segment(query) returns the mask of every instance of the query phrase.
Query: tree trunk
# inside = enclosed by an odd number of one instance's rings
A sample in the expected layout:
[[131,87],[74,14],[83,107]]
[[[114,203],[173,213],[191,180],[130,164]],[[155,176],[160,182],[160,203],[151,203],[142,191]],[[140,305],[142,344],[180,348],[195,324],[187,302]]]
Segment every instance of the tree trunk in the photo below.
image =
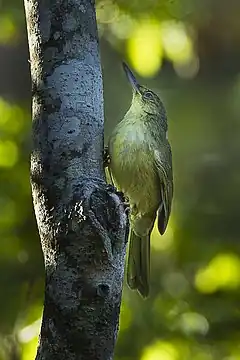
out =
[[121,299],[127,231],[127,219],[121,201],[111,187],[107,186],[105,181],[102,157],[103,149],[103,129],[104,125],[102,81],[95,13],[94,2],[89,0],[25,0],[25,5],[29,43],[32,81],[33,110],[33,148],[31,158],[31,181],[34,205],[44,256],[46,277],[44,310],[39,344],[36,360],[79,359],[112,359],[117,334],[119,313]]

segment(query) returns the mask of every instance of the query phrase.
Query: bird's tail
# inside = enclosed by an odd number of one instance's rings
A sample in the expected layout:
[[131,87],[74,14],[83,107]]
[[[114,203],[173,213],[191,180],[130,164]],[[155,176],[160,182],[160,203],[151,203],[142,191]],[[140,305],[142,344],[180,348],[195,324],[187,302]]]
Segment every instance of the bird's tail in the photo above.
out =
[[146,298],[148,296],[149,292],[150,265],[150,234],[142,237],[136,235],[133,230],[131,230],[130,237],[129,254],[128,258],[127,277],[127,281],[130,288],[133,289],[138,290],[142,297]]

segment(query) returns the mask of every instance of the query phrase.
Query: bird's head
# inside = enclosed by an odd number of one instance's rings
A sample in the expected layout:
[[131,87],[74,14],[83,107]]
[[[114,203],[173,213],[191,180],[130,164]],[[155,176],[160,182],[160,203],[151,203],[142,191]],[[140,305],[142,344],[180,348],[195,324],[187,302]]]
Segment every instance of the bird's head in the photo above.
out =
[[129,81],[132,87],[133,92],[132,105],[137,111],[142,111],[148,114],[152,115],[156,115],[162,117],[166,117],[166,113],[165,108],[161,100],[158,95],[151,90],[146,87],[139,84],[136,79],[134,75],[128,66],[124,63],[123,62],[123,67]]

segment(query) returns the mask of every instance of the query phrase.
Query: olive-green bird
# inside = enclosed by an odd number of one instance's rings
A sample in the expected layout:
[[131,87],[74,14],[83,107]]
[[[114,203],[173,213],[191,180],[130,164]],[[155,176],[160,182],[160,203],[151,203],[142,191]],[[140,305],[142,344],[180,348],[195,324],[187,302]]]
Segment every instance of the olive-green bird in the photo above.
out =
[[166,111],[161,100],[154,92],[143,86],[139,85],[130,69],[124,62],[123,66],[133,91],[132,103],[122,121],[117,125],[109,139],[108,150],[110,160],[108,166],[115,185],[128,198],[130,207],[130,238],[127,277],[129,288],[138,290],[143,297],[147,297],[149,293],[150,261],[150,236],[158,212],[158,228],[161,235],[165,232],[170,215],[173,191],[172,159],[171,148],[166,135],[168,129]]

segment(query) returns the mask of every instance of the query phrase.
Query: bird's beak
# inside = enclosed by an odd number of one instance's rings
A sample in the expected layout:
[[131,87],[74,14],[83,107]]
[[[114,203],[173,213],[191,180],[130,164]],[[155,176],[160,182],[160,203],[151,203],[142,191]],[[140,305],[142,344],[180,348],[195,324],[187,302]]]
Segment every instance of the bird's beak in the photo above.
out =
[[140,86],[131,70],[130,69],[124,61],[123,64],[123,68],[130,83],[134,91],[140,94],[141,94],[140,87]]

